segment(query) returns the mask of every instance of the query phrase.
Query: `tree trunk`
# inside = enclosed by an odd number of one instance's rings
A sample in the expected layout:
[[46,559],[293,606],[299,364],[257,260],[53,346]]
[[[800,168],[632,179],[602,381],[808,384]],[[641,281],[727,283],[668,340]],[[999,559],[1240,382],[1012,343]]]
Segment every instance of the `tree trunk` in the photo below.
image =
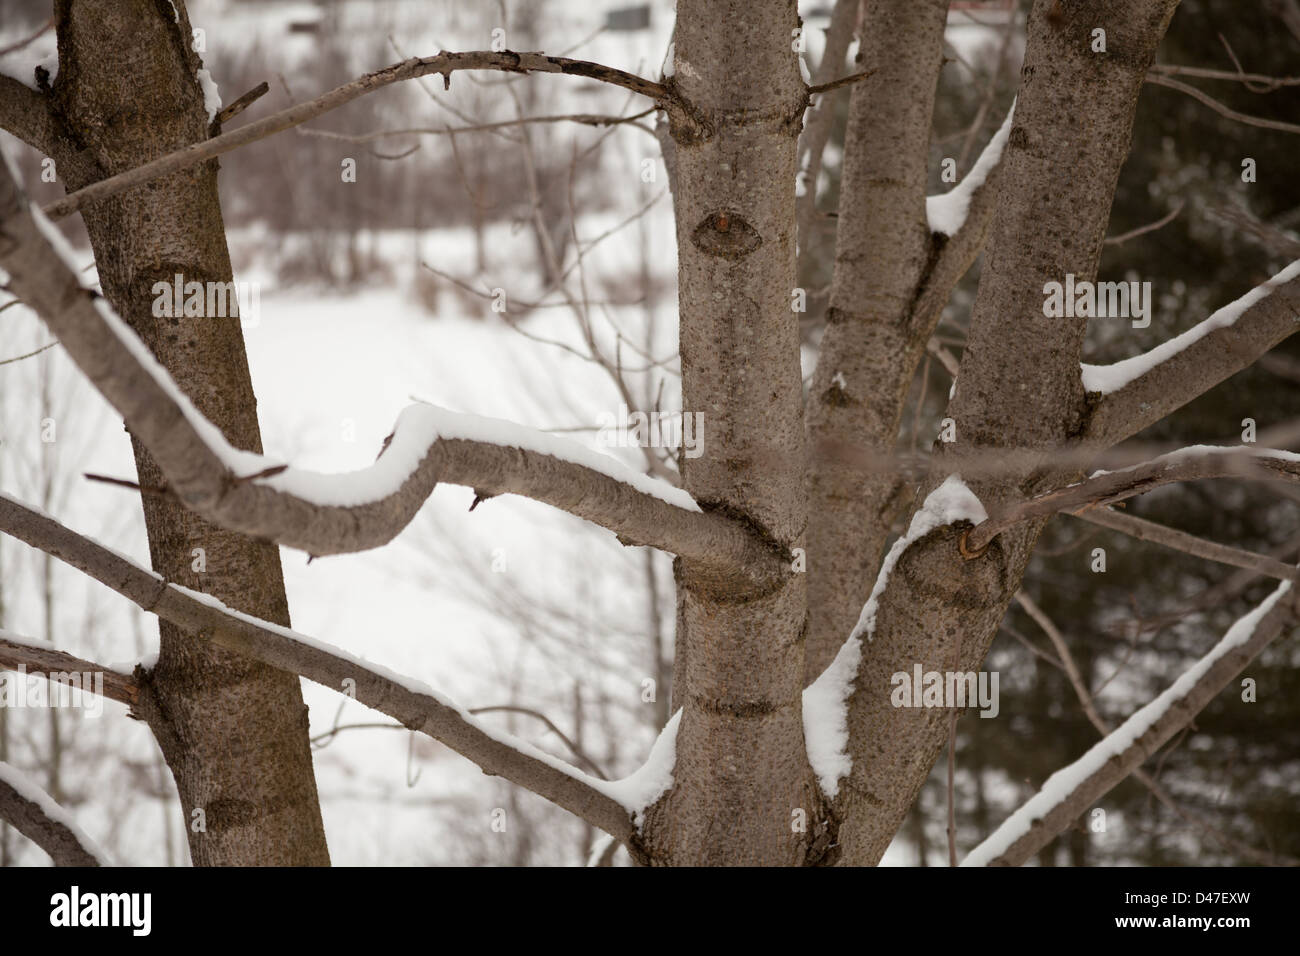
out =
[[[156,733],[180,792],[194,865],[326,865],[329,861],[308,742],[308,718],[297,677],[222,651],[163,622],[160,657],[140,710]],[[216,161],[132,189],[88,208],[84,214],[104,293],[196,405],[239,448],[261,452],[256,407],[238,317],[156,317],[153,286],[160,281],[230,282],[232,274],[218,198]],[[170,4],[141,0],[61,0],[56,6],[60,63],[52,99],[62,123],[54,158],[69,192],[208,136],[208,116],[195,72],[202,64],[190,48],[188,19],[180,3],[180,23],[173,21]],[[210,526],[170,497],[142,494],[153,567],[170,580],[213,595],[232,607],[287,626],[289,617],[277,547]],[[134,449],[142,487],[161,487],[164,477],[138,441]]]
[[[782,551],[801,545],[804,531],[803,438],[797,314],[790,307],[795,281],[795,151],[806,97],[791,41],[798,22],[792,0],[680,0],[675,38],[675,88],[689,106],[673,122],[684,409],[703,413],[705,435],[701,457],[683,460],[685,485],[706,511],[722,511],[743,521]],[[825,815],[805,752],[801,703],[806,604],[803,574],[793,574],[768,593],[736,593],[681,560],[678,649],[672,698],[683,707],[672,790],[649,814],[644,830],[647,853],[655,863],[783,865],[805,863],[812,842],[825,828]]]

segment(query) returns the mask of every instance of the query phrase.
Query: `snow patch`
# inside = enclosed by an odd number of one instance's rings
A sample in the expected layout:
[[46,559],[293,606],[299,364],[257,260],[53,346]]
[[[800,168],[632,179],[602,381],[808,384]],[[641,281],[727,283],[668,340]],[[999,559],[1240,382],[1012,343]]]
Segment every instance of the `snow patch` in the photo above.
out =
[[1296,260],[1269,280],[1220,309],[1190,329],[1143,354],[1108,365],[1080,365],[1084,391],[1106,394],[1117,391],[1158,365],[1186,349],[1214,330],[1232,326],[1248,308],[1270,295],[1273,289],[1300,276],[1300,260]]
[[899,559],[908,547],[937,528],[965,520],[977,525],[987,519],[986,509],[957,474],[950,476],[930,494],[913,517],[907,533],[896,541],[884,559],[871,594],[862,611],[858,623],[830,666],[803,692],[803,721],[808,758],[823,791],[829,797],[837,796],[840,780],[851,771],[852,759],[848,752],[848,703],[859,666],[863,640],[870,641],[874,632],[879,600]]
[[963,180],[947,193],[926,198],[926,214],[930,231],[950,237],[960,230],[966,219],[973,194],[987,179],[1000,160],[1011,129],[1015,106],[1014,101],[1002,125],[985,147],[976,163]]
[[208,115],[208,119],[210,123],[215,120],[222,107],[222,102],[218,86],[211,76],[210,72],[205,68],[201,68],[196,71],[196,76],[204,96],[204,105]]

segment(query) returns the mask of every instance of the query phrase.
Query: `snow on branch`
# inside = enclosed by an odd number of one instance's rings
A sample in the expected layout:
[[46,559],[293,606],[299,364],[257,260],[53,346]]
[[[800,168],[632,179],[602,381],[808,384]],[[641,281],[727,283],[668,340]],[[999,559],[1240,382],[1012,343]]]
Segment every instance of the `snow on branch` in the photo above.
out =
[[1290,595],[1292,583],[1284,581],[1265,601],[1233,624],[1216,646],[1151,703],[1147,704],[1073,763],[1049,777],[1040,790],[963,860],[961,866],[1020,865],[1074,823],[1094,802],[1123,780],[1197,715],[1253,659],[1295,618],[1294,596]]
[[926,213],[930,231],[949,237],[955,236],[965,224],[973,202],[982,191],[987,180],[998,167],[1013,124],[1015,105],[1013,101],[1001,126],[988,143],[974,165],[959,184],[947,193],[926,197]]
[[58,866],[93,867],[111,865],[109,858],[77,824],[71,815],[22,773],[9,764],[0,761],[0,817],[44,850]]
[[440,73],[448,89],[452,73],[465,70],[491,70],[515,73],[558,73],[588,78],[615,85],[652,99],[658,105],[684,115],[684,111],[665,85],[601,64],[532,52],[472,52],[442,52],[432,57],[412,58],[363,76],[305,103],[300,103],[226,133],[183,148],[135,168],[91,184],[45,207],[50,219],[61,219],[87,205],[134,186],[194,165],[308,121],[367,94],[397,82]]
[[1002,125],[987,144],[974,165],[959,184],[947,193],[926,197],[926,214],[936,254],[932,266],[923,278],[912,313],[915,328],[924,328],[928,335],[957,282],[972,265],[983,247],[995,206],[998,189],[998,173],[1013,123],[1015,105],[1014,101]]
[[839,780],[851,773],[852,761],[849,746],[848,708],[862,656],[862,644],[871,640],[875,629],[877,609],[898,561],[910,546],[940,527],[961,521],[982,522],[987,517],[983,506],[958,475],[951,475],[932,492],[914,515],[907,532],[895,542],[883,560],[872,591],[851,634],[827,669],[803,691],[802,708],[806,750],[822,791],[832,799],[839,793]]
[[1035,497],[1006,504],[966,534],[962,541],[963,555],[968,558],[979,557],[998,534],[1023,521],[1063,512],[1076,512],[1121,501],[1169,483],[1210,478],[1239,477],[1257,480],[1285,479],[1293,481],[1300,480],[1300,455],[1291,452],[1242,446],[1201,446],[1186,447],[1134,466],[1116,471],[1099,471],[1083,481]]
[[[362,660],[308,636],[231,609],[212,596],[174,584],[104,546],[69,529],[51,517],[0,492],[0,530],[59,559],[118,592],[142,608],[194,635],[238,654],[293,673],[340,692],[455,750],[485,770],[530,790],[617,838],[637,860],[641,858],[636,836],[643,812],[672,786],[676,735],[680,711],[666,726],[652,748],[647,763],[631,775],[615,782],[598,779],[511,735],[497,731],[427,685]],[[136,711],[152,723],[152,698],[142,687]]]
[[213,524],[319,555],[360,551],[387,543],[407,525],[439,482],[471,486],[480,498],[512,492],[547,503],[613,531],[626,544],[648,545],[675,553],[728,584],[767,583],[790,569],[784,551],[722,514],[703,513],[687,492],[638,472],[576,442],[503,421],[455,413],[422,403],[404,409],[374,465],[347,474],[322,474],[289,467],[264,456],[235,449],[196,408],[140,340],[99,295],[83,289],[60,236],[37,209],[28,209],[14,179],[0,168],[0,226],[10,241],[0,252],[0,264],[9,274],[11,288],[43,319],[79,367],[123,417],[132,434],[144,444],[167,478],[166,491]]
[[1141,355],[1106,366],[1082,365],[1084,391],[1100,394],[1085,430],[1085,440],[1111,446],[1152,424],[1254,362],[1300,328],[1300,259],[1262,284],[1216,312],[1192,328]]

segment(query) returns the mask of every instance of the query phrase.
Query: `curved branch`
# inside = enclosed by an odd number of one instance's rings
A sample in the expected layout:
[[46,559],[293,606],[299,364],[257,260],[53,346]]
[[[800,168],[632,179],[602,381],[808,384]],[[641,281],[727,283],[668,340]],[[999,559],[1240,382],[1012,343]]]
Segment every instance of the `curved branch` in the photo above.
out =
[[1082,365],[1084,391],[1099,394],[1084,431],[1084,441],[1109,447],[1147,427],[1247,367],[1300,328],[1300,259],[1272,278],[1216,312],[1191,329],[1141,355],[1107,366]]
[[0,168],[0,227],[8,241],[0,251],[0,265],[9,273],[12,289],[44,320],[79,367],[122,416],[134,436],[144,444],[167,478],[167,492],[216,525],[321,555],[359,551],[385,544],[406,526],[439,482],[469,485],[480,499],[511,492],[543,501],[613,531],[623,543],[655,546],[686,558],[727,586],[767,584],[790,570],[783,551],[743,525],[717,513],[702,513],[690,495],[577,443],[506,422],[453,413],[424,403],[406,408],[373,466],[349,474],[325,475],[290,468],[265,457],[231,448],[220,431],[202,416],[147,349],[102,298],[82,288],[74,268],[60,259],[61,239],[37,209],[29,209],[11,176]]
[[433,74],[441,74],[448,89],[453,72],[468,70],[492,70],[516,73],[544,72],[580,76],[615,85],[647,97],[669,109],[677,105],[663,85],[617,69],[590,62],[535,53],[473,51],[456,53],[442,52],[433,57],[412,58],[361,77],[305,103],[296,104],[267,117],[202,142],[196,143],[124,172],[92,184],[46,206],[45,213],[56,220],[125,189],[189,167],[255,141],[299,125],[369,93],[395,83]]
[[[612,782],[598,780],[517,738],[490,730],[455,703],[420,682],[406,678],[283,627],[232,610],[213,597],[174,584],[92,540],[73,532],[52,518],[0,493],[0,529],[85,573],[150,612],[201,639],[339,691],[460,753],[491,775],[497,775],[534,792],[617,838],[638,858],[637,833],[633,819],[642,791],[633,778]],[[151,719],[152,695],[141,693],[138,708],[146,720]]]
[[1004,505],[970,531],[962,540],[962,552],[968,558],[979,557],[998,534],[1021,522],[1062,512],[1077,512],[1121,501],[1169,483],[1210,478],[1241,477],[1259,480],[1279,479],[1300,480],[1300,455],[1271,449],[1252,449],[1240,446],[1191,446],[1126,469],[1110,472],[1099,472],[1081,482],[1034,497]]
[[9,823],[48,854],[57,866],[97,867],[108,863],[107,856],[78,826],[71,815],[15,768],[0,761],[0,819]]
[[1291,582],[1284,582],[1260,605],[1237,621],[1225,634],[1216,646],[1152,702],[1146,705],[1076,761],[1047,779],[1037,795],[1029,800],[961,862],[963,866],[1017,866],[1025,862],[1078,819],[1094,802],[1122,781],[1196,716],[1249,663],[1297,617]]

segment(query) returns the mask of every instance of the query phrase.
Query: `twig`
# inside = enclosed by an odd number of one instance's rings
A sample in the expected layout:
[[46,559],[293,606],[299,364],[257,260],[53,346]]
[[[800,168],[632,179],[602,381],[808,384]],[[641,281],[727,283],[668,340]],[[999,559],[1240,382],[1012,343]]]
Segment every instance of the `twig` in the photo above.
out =
[[617,69],[590,62],[530,53],[476,51],[460,53],[441,52],[437,56],[410,59],[358,78],[306,103],[296,104],[267,117],[199,143],[195,143],[137,167],[87,186],[45,207],[46,216],[57,221],[88,205],[131,187],[192,166],[258,140],[306,122],[369,93],[397,82],[440,73],[448,83],[453,72],[470,69],[484,69],[518,73],[543,72],[580,76],[620,86],[675,109],[676,103],[663,85]]
[[1166,225],[1178,216],[1185,204],[1180,200],[1171,211],[1159,220],[1134,229],[1121,235],[1105,238],[1102,245],[1119,245],[1129,240],[1161,228]]
[[1146,82],[1173,89],[1188,95],[1227,118],[1244,124],[1261,128],[1291,133],[1300,133],[1300,125],[1243,114],[1218,101],[1194,87],[1159,73],[1147,73]]
[[245,110],[254,102],[269,91],[269,84],[265,80],[256,87],[247,92],[217,113],[214,122],[219,125],[225,123]]

